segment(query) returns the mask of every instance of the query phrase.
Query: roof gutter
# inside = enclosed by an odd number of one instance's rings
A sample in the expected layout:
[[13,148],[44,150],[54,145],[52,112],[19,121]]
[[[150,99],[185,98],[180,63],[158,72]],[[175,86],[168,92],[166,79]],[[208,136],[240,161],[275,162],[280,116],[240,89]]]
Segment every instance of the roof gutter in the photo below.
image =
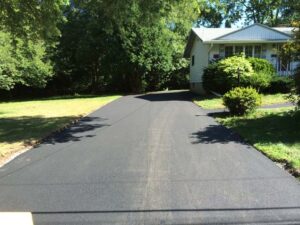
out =
[[202,42],[205,43],[211,44],[214,43],[222,44],[233,43],[231,44],[238,43],[242,43],[240,44],[249,43],[285,43],[289,40],[291,39],[281,39],[279,40],[212,40]]

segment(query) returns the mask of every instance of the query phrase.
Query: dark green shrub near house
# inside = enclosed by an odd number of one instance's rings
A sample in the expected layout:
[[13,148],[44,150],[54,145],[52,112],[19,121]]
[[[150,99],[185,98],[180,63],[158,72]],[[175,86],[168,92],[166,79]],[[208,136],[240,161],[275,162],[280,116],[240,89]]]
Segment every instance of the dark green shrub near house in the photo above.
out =
[[295,90],[297,97],[298,95],[297,103],[300,108],[300,65],[297,69],[294,79],[295,83]]
[[265,93],[290,93],[295,83],[293,77],[286,77],[275,75],[277,76],[273,76],[271,82],[270,80],[270,85],[262,90]]
[[207,92],[212,91],[218,92],[220,93],[224,93],[230,89],[230,84],[227,83],[226,75],[222,71],[218,69],[218,63],[214,62],[216,63],[209,64],[207,68],[204,69],[203,78],[203,84],[204,88]]
[[273,77],[274,77],[276,73],[275,69],[271,63],[265,59],[258,58],[254,58],[250,57],[252,58],[248,58],[248,60],[251,64],[252,67],[254,71],[254,74],[250,77],[249,81],[249,85],[258,89],[263,88],[270,86],[271,81]]
[[253,88],[247,87],[245,88],[241,87],[237,87],[226,93],[223,97],[223,101],[224,105],[228,108],[231,114],[236,115],[242,115],[247,114],[253,111],[260,105],[261,105],[261,97],[257,91]]

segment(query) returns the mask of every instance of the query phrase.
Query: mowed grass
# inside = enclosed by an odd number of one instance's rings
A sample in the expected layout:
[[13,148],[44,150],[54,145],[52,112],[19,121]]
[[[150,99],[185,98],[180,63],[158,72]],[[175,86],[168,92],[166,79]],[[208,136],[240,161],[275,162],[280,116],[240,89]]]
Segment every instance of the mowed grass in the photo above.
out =
[[[223,104],[222,99],[221,97],[211,96],[202,96],[194,99],[194,102],[201,107],[205,109],[221,109],[226,107]],[[268,95],[262,95],[262,105],[268,105],[284,103],[288,102],[287,96],[289,95],[285,94],[270,94]]]
[[300,112],[296,112],[291,108],[271,109],[260,109],[250,115],[241,117],[230,117],[232,116],[225,117],[217,116],[217,120],[222,124],[234,130],[242,136],[246,140],[255,146],[259,150],[265,154],[274,161],[286,163],[288,167],[300,175],[300,131],[299,133],[300,125]]
[[0,103],[0,161],[11,154],[20,150],[27,146],[34,144],[39,140],[50,134],[54,131],[67,125],[74,120],[86,115],[100,107],[120,97],[120,96],[115,95],[113,96],[107,96],[101,97],[93,96],[61,97],[37,100],[6,102]]

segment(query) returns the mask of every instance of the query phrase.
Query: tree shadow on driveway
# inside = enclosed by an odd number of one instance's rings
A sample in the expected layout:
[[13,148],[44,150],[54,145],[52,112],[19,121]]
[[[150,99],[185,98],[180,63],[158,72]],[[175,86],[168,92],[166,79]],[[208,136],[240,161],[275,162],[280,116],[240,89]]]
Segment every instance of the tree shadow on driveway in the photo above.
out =
[[230,142],[243,143],[244,143],[240,136],[235,133],[232,131],[221,125],[210,125],[203,130],[202,130],[195,132],[190,135],[190,138],[193,139],[192,144],[201,144],[199,143],[210,144],[218,143],[225,144]]
[[107,124],[102,123],[105,119],[97,117],[92,117],[88,116],[90,117],[84,117],[74,124],[56,132],[48,137],[44,140],[44,143],[48,144],[63,143],[73,141],[71,142],[80,141],[84,138],[91,138],[96,136],[94,130],[104,127],[111,126]]
[[167,91],[165,92],[161,92],[151,93],[143,95],[136,96],[136,98],[145,99],[143,100],[152,101],[191,101],[191,100],[195,95],[189,91]]
[[71,123],[72,121],[76,121],[78,117],[54,117],[30,116],[26,116],[24,117],[20,117],[0,118],[0,143],[10,143],[23,142],[26,144],[30,145],[37,140],[40,140],[44,138],[43,142],[50,144],[61,143],[73,141],[79,141],[83,138],[88,137],[93,137],[94,135],[92,131],[108,125],[103,122],[105,119],[97,117],[85,117],[76,122]]

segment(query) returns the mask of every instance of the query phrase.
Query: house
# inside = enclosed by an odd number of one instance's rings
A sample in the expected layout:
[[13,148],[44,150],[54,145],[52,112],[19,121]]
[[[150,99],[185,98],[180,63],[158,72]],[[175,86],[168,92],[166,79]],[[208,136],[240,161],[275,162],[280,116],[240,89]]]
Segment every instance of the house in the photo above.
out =
[[209,63],[221,58],[227,57],[244,52],[247,57],[257,57],[266,59],[272,63],[277,71],[279,75],[290,75],[297,66],[298,62],[288,62],[279,58],[278,51],[282,45],[291,39],[292,32],[294,28],[290,27],[270,27],[259,24],[254,24],[243,28],[193,28],[188,39],[184,54],[184,57],[190,59],[190,84],[191,90],[197,93],[204,93],[202,82],[203,69],[208,66]]

